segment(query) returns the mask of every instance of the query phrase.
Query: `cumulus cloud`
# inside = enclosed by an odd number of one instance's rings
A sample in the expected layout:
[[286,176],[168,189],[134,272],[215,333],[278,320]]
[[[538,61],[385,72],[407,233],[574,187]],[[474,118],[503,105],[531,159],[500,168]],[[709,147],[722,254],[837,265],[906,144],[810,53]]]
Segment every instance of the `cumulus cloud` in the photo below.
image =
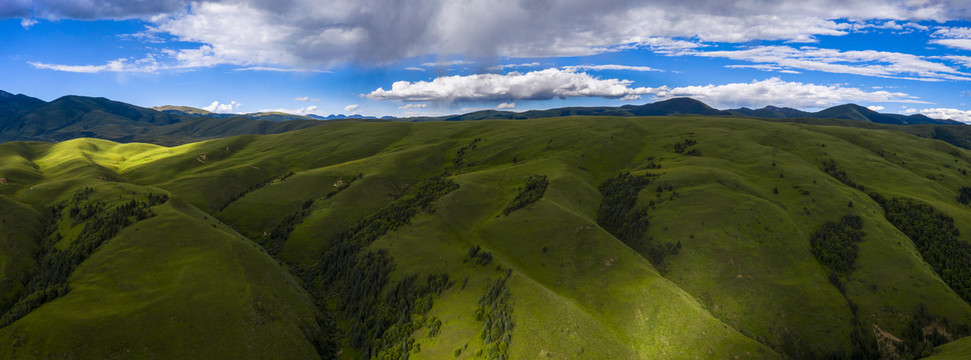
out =
[[695,98],[717,107],[747,107],[771,105],[805,108],[821,108],[849,102],[868,102],[927,103],[903,92],[871,91],[840,85],[823,85],[795,82],[787,82],[775,77],[760,81],[714,85],[674,87],[633,87],[631,81],[620,79],[601,79],[582,72],[552,68],[528,73],[512,72],[508,74],[479,74],[463,76],[446,76],[427,81],[408,82],[404,81],[395,82],[389,90],[379,88],[364,96],[376,100],[395,100],[409,102],[442,102],[447,103],[492,101],[512,104],[515,100],[543,100],[555,98],[586,97],[598,97],[634,101],[646,95],[658,100],[680,97]]
[[871,106],[867,106],[868,109],[874,111],[878,112],[884,110],[885,108],[884,106],[872,105]]
[[932,81],[951,80],[971,81],[971,74],[962,72],[947,64],[931,61],[916,55],[892,52],[870,50],[848,51],[810,47],[772,46],[760,46],[754,48],[738,50],[702,51],[684,51],[679,54],[706,57],[714,57],[758,63],[782,68],[786,68],[889,78],[897,78]]
[[235,101],[228,103],[223,104],[218,101],[213,101],[210,105],[202,108],[204,110],[215,113],[230,113],[237,109],[241,104]]
[[351,104],[353,105],[349,105],[344,108],[345,112],[352,112],[356,111],[359,107],[359,105],[357,104]]
[[515,108],[516,104],[514,103],[510,103],[504,102],[499,104],[498,104],[496,108],[499,109],[510,109]]
[[942,45],[953,48],[961,49],[966,50],[971,50],[971,39],[936,39],[931,41],[931,43]]
[[[907,29],[910,21],[968,19],[965,2],[950,0],[803,0],[798,2],[769,0],[734,1],[714,0],[673,0],[641,1],[623,0],[583,1],[459,0],[370,1],[331,0],[324,7],[316,0],[199,0],[128,1],[124,0],[7,0],[0,3],[0,16],[85,19],[104,18],[141,18],[151,24],[149,32],[163,33],[181,41],[201,44],[198,48],[177,50],[174,55],[182,66],[209,66],[222,63],[245,66],[325,67],[344,62],[385,63],[416,56],[467,56],[471,58],[575,56],[588,55],[635,47],[649,47],[664,52],[701,46],[696,42],[722,42],[741,43],[757,40],[812,42],[819,36],[840,36],[854,30],[853,25],[873,18],[875,26]],[[487,16],[494,13],[501,8],[501,16]]]
[[[932,118],[941,119],[946,119],[958,121],[966,123],[971,123],[971,111],[948,108],[931,108],[919,110],[919,113]],[[908,109],[909,112],[913,113],[918,112],[916,109]]]
[[939,27],[932,35],[937,37],[946,38],[971,38],[971,28],[967,27]]
[[971,50],[971,28],[967,27],[940,27],[931,35],[940,39],[932,39],[929,43],[941,45],[952,48],[967,50]]
[[600,79],[587,74],[574,71],[552,68],[526,73],[513,72],[506,74],[478,74],[463,76],[448,76],[435,78],[431,81],[419,81],[415,82],[401,81],[395,82],[389,90],[378,88],[365,96],[377,100],[425,101],[449,102],[480,101],[539,100],[554,98],[585,97],[620,98],[625,96],[649,94],[654,90],[647,88],[632,88],[630,80],[608,79]]
[[39,22],[37,20],[29,18],[23,18],[20,23],[21,25],[24,29],[28,29],[34,25],[35,25]]
[[427,108],[428,104],[422,103],[410,103],[399,107],[399,109],[416,109]]
[[719,85],[693,86],[669,88],[661,87],[654,92],[655,98],[660,99],[679,97],[689,97],[697,99],[719,108],[750,107],[759,107],[770,105],[812,109],[850,102],[880,102],[925,103],[905,93],[882,91],[867,91],[857,88],[838,85],[823,85],[784,81],[778,78],[769,79],[747,83],[734,83]]

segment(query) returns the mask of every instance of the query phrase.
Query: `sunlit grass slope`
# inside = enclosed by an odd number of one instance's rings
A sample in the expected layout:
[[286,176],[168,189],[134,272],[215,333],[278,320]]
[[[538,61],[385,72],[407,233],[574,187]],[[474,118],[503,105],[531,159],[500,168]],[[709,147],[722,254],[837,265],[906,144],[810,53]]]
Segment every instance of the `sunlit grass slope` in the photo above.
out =
[[[507,352],[510,359],[745,358],[803,357],[851,353],[853,332],[861,328],[879,341],[882,355],[892,357],[918,306],[955,324],[971,323],[971,307],[947,286],[923,259],[909,238],[889,223],[869,192],[918,201],[953,217],[964,241],[971,240],[971,210],[956,201],[959,187],[970,185],[971,152],[897,132],[706,117],[570,117],[522,121],[337,123],[276,135],[244,136],[170,147],[80,139],[59,143],[9,143],[0,145],[0,217],[21,227],[0,226],[0,281],[20,286],[24,272],[35,264],[23,258],[46,245],[40,240],[45,209],[83,187],[93,187],[92,201],[122,201],[133,192],[165,192],[172,199],[154,208],[157,215],[131,225],[106,242],[71,274],[69,291],[0,331],[0,357],[177,358],[312,358],[318,356],[304,331],[321,315],[303,284],[287,271],[313,266],[338,233],[396,200],[423,179],[444,173],[459,185],[405,225],[367,245],[367,250],[387,250],[395,262],[390,281],[445,272],[455,284],[442,291],[425,317],[441,321],[437,335],[424,326],[412,332],[411,358],[488,358],[475,310],[485,291],[511,268],[508,283],[514,325]],[[650,223],[642,238],[625,244],[598,224],[602,182],[625,172],[652,177],[636,197]],[[810,237],[826,223],[848,215],[860,216],[865,234],[853,272],[843,277],[842,293],[810,250]],[[539,201],[502,215],[530,175],[545,175],[550,183]],[[274,258],[259,246],[295,214],[301,214]],[[651,263],[653,244],[680,244],[678,252]],[[57,230],[68,240],[81,228],[63,219]],[[468,254],[475,245],[493,256],[482,266]],[[829,163],[862,188],[848,186],[826,171]],[[333,311],[345,332],[350,323],[331,303],[323,311]],[[344,340],[342,358],[360,354]]]
[[936,348],[932,356],[926,358],[930,360],[958,360],[971,358],[971,337],[964,337]]

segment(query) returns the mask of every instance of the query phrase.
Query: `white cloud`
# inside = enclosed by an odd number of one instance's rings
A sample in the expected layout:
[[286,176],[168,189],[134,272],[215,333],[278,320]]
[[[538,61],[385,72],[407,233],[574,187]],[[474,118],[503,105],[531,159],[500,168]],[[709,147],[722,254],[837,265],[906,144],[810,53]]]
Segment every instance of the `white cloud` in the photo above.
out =
[[932,43],[946,46],[948,47],[961,49],[966,50],[971,50],[971,39],[937,39],[929,41]]
[[873,111],[878,112],[884,110],[885,108],[884,106],[872,105],[871,106],[867,106],[868,109]]
[[537,62],[531,62],[533,63],[510,64],[492,66],[485,69],[491,71],[501,71],[507,69],[511,69],[527,67],[537,67],[541,64]]
[[302,72],[311,73],[309,72],[318,73],[332,73],[331,71],[316,69],[292,68],[266,67],[260,66],[253,66],[249,67],[245,67],[234,69],[236,71],[259,71],[282,72]]
[[654,91],[655,98],[660,99],[679,97],[689,97],[697,99],[717,108],[752,107],[759,107],[770,105],[798,108],[822,108],[849,102],[879,102],[924,103],[916,98],[902,92],[868,91],[840,85],[821,85],[796,82],[786,82],[776,77],[764,80],[747,83],[735,83],[720,85],[692,86],[671,88],[663,87]]
[[154,56],[148,55],[147,57],[133,61],[131,59],[123,58],[112,60],[102,65],[72,65],[54,64],[38,62],[27,62],[36,69],[41,69],[79,73],[123,72],[137,72],[148,73],[166,69],[166,66],[160,65]]
[[858,22],[850,24],[847,24],[847,29],[857,32],[865,32],[869,29],[880,29],[895,30],[899,33],[909,33],[915,31],[927,31],[931,29],[927,26],[926,26],[912,22],[904,22],[902,23],[891,20],[881,22],[879,21],[873,22]]
[[421,65],[429,67],[446,67],[458,65],[463,65],[472,64],[472,62],[467,60],[443,60],[445,61],[430,62],[426,62]]
[[937,37],[946,38],[971,38],[971,28],[967,27],[939,27],[932,35]]
[[791,74],[801,74],[801,72],[772,65],[762,64],[758,64],[754,65],[726,65],[725,68],[736,69],[755,69],[764,71],[784,73]]
[[399,109],[416,109],[427,108],[428,104],[422,103],[410,103],[399,107]]
[[510,109],[515,108],[516,104],[514,103],[505,102],[498,104],[496,108],[499,109]]
[[571,70],[590,70],[594,71],[609,70],[634,71],[641,72],[662,72],[664,71],[646,66],[631,66],[625,65],[607,64],[605,65],[584,65],[570,66],[564,67],[564,69]]
[[317,114],[318,106],[309,106],[307,107],[292,109],[279,108],[273,109],[263,109],[256,112],[261,113],[282,113],[294,115],[299,115],[304,116],[312,114]]
[[742,50],[700,51],[689,50],[678,53],[680,55],[691,55],[703,57],[714,57],[758,63],[775,67],[879,77],[909,79],[930,81],[953,80],[971,80],[971,74],[962,72],[944,63],[930,61],[919,56],[901,53],[869,50],[855,51],[846,51],[808,47],[795,48],[790,46],[761,46]]
[[356,111],[359,107],[359,105],[357,104],[351,104],[353,105],[349,105],[344,108],[345,112],[352,112]]
[[506,74],[478,74],[463,76],[452,76],[438,77],[431,81],[419,81],[415,82],[401,81],[395,82],[389,90],[378,88],[365,96],[378,100],[427,101],[447,102],[531,100],[576,97],[592,97],[619,98],[631,95],[649,94],[654,90],[647,88],[632,88],[630,80],[608,79],[599,79],[587,74],[573,71],[552,68],[524,73],[513,72]]
[[948,55],[949,56],[942,56],[937,58],[948,60],[957,63],[966,68],[971,68],[971,56]]
[[232,102],[224,104],[217,101],[213,101],[210,105],[202,108],[204,110],[215,113],[230,113],[237,109],[241,104],[235,101],[230,101]]
[[298,97],[293,99],[294,101],[307,102],[318,102],[321,100],[314,98],[312,98],[304,96],[305,97]]
[[869,91],[843,85],[823,85],[784,81],[778,78],[750,82],[715,85],[675,87],[632,87],[632,81],[619,79],[600,79],[585,73],[552,68],[528,73],[490,74],[439,77],[429,81],[408,82],[404,81],[395,82],[389,91],[379,88],[366,95],[369,99],[381,100],[418,101],[455,103],[460,102],[534,100],[575,97],[599,97],[620,99],[624,101],[638,100],[642,96],[652,96],[657,100],[678,97],[692,97],[717,107],[761,106],[772,105],[802,108],[820,108],[850,102],[888,103],[927,103],[903,92]]
[[697,42],[721,42],[742,43],[761,40],[812,42],[819,36],[840,36],[852,31],[855,24],[871,22],[876,27],[909,29],[909,21],[943,21],[967,16],[967,2],[940,0],[819,0],[783,1],[666,0],[644,1],[616,0],[588,1],[454,0],[381,1],[333,0],[322,6],[315,0],[268,1],[264,0],[216,1],[163,0],[156,1],[97,0],[75,1],[51,0],[6,0],[0,6],[0,14],[17,17],[60,18],[140,18],[152,25],[150,31],[167,34],[180,41],[202,44],[197,48],[174,51],[181,67],[224,65],[319,68],[346,62],[385,64],[409,57],[462,55],[470,58],[574,56],[594,54],[641,46],[661,51],[698,47]]
[[35,19],[29,18],[23,18],[20,23],[21,25],[24,29],[28,29],[34,25],[35,25],[39,22]]
[[[947,108],[931,108],[919,110],[919,113],[932,118],[939,119],[946,119],[958,121],[966,123],[971,123],[971,111]],[[917,112],[916,109],[909,109],[906,110],[912,113]]]
[[775,71],[782,70],[782,68],[778,66],[762,64],[756,65],[725,65],[725,68],[736,69],[754,69],[766,71]]
[[406,67],[405,70],[414,71],[427,71],[423,68],[417,67]]
[[967,27],[940,27],[931,35],[942,39],[935,39],[929,41],[933,44],[943,45],[947,47],[967,50],[971,50],[971,28]]

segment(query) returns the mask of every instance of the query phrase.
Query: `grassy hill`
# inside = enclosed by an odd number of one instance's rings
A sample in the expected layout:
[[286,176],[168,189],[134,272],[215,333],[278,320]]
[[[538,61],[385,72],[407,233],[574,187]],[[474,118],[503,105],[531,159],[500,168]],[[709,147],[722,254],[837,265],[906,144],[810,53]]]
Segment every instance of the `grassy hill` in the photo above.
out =
[[[925,244],[952,250],[956,260],[968,255],[971,211],[957,199],[961,188],[970,184],[971,151],[890,130],[770,122],[726,117],[578,117],[522,121],[334,123],[275,135],[248,135],[170,147],[79,138],[59,143],[0,143],[0,295],[10,324],[0,328],[0,358],[402,358],[516,359],[731,358],[913,357],[932,354],[933,347],[968,334],[971,312],[962,277],[969,263],[941,263]],[[906,219],[929,217],[934,229],[957,229],[941,235]],[[945,356],[961,342],[938,348]]]

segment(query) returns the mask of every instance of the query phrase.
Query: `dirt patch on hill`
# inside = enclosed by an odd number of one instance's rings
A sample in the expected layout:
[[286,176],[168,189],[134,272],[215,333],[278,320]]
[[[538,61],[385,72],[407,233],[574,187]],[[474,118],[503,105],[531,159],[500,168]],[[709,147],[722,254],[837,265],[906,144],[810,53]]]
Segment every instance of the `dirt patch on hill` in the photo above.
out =
[[198,156],[197,156],[196,160],[200,163],[205,164],[206,162],[207,156],[206,154],[202,154]]
[[885,358],[897,358],[897,350],[896,345],[902,342],[901,339],[888,332],[883,330],[877,325],[873,323],[873,330],[878,346],[879,352],[884,355]]
[[7,179],[5,178],[0,177],[0,184],[4,185],[8,185]]

